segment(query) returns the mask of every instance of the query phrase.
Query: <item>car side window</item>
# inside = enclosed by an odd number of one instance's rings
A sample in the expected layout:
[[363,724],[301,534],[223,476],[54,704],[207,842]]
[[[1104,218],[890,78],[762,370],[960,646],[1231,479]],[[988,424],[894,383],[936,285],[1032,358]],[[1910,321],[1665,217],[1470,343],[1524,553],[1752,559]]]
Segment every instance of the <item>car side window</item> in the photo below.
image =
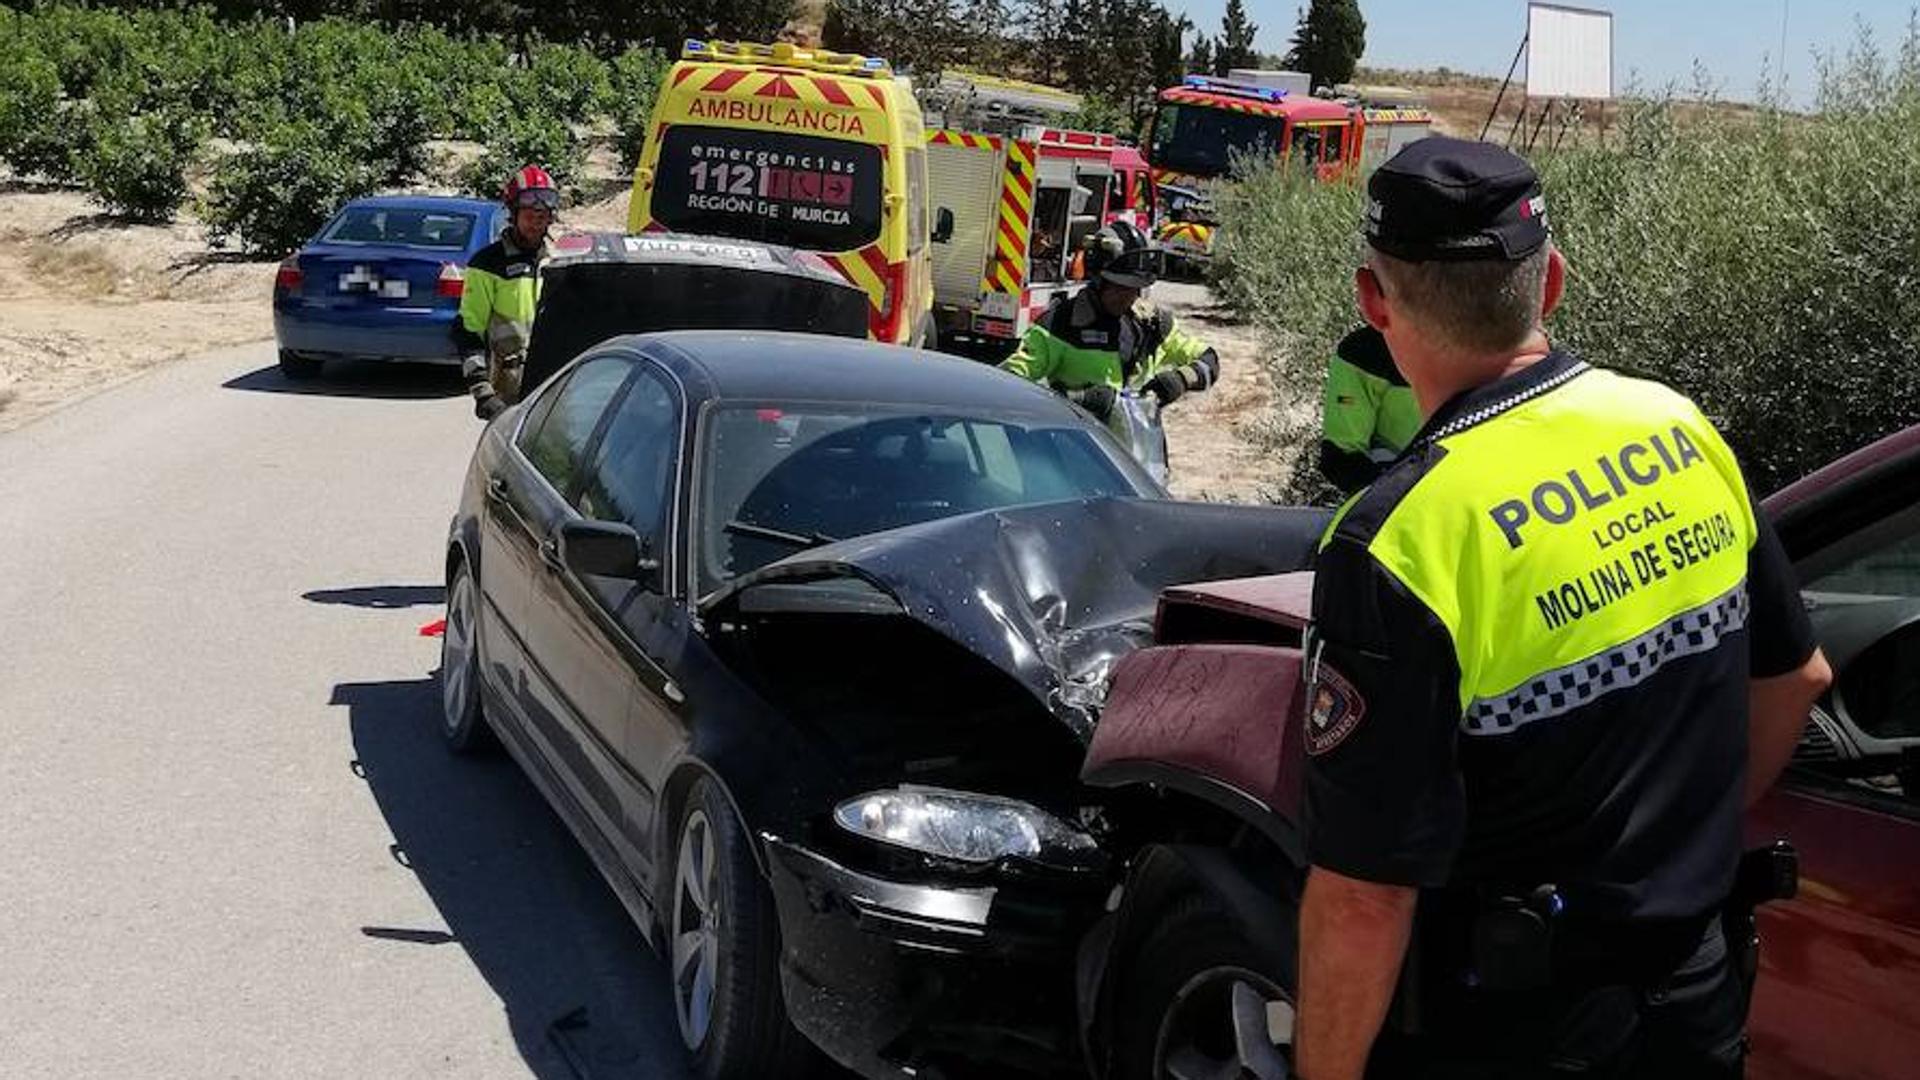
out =
[[907,170],[909,202],[909,251],[916,252],[923,248],[928,235],[926,184],[926,155],[923,150],[917,148],[907,151]]
[[522,430],[521,449],[533,465],[563,497],[570,497],[584,478],[584,456],[595,430],[613,397],[635,369],[631,361],[623,357],[603,357],[577,367],[564,384],[536,406],[547,410]]
[[1920,507],[1910,507],[1873,523],[1801,561],[1802,590],[1816,633],[1835,668],[1835,686],[1816,707],[1792,760],[1802,773],[1811,773],[1866,794],[1892,797],[1920,812]]
[[536,391],[537,395],[526,411],[526,416],[515,438],[516,445],[521,452],[530,456],[529,449],[568,381],[570,373],[557,377]]
[[657,552],[664,542],[681,437],[681,408],[675,392],[658,372],[643,366],[626,394],[619,402],[593,455],[577,505],[581,514],[596,520],[629,524]]

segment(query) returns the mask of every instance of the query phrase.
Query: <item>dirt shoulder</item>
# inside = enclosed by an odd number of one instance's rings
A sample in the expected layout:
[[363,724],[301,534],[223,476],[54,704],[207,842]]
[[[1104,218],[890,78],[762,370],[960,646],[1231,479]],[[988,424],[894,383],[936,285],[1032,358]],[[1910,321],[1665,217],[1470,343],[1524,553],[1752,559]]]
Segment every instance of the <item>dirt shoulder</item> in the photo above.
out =
[[225,346],[271,338],[270,299],[274,261],[244,260],[209,252],[200,225],[186,217],[169,226],[130,225],[104,216],[78,192],[0,186],[0,431],[15,428],[61,405],[103,390],[155,365]]
[[1275,408],[1276,397],[1257,330],[1219,303],[1204,285],[1168,281],[1155,286],[1151,299],[1174,315],[1180,326],[1213,347],[1222,359],[1222,381],[1206,392],[1185,397],[1166,411],[1172,491],[1183,498],[1230,502],[1270,502],[1285,466],[1261,437]]

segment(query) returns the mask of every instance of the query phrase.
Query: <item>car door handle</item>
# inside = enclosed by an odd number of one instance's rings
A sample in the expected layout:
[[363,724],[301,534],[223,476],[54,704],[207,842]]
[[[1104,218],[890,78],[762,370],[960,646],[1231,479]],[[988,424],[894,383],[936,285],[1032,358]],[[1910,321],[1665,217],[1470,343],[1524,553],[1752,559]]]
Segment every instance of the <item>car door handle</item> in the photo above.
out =
[[508,493],[508,486],[505,480],[499,476],[489,477],[487,484],[487,491],[489,498],[498,501],[505,501]]

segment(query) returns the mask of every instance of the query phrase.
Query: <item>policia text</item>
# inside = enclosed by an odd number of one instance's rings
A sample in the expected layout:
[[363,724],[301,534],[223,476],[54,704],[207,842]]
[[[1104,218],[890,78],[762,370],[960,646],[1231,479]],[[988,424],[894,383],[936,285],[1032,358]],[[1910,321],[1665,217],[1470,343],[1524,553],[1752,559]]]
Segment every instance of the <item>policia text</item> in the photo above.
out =
[[1512,498],[1488,510],[1512,549],[1523,546],[1522,530],[1534,517],[1553,525],[1567,524],[1584,511],[1593,511],[1629,493],[1630,487],[1645,487],[1656,483],[1663,475],[1677,473],[1705,460],[1683,428],[1676,424],[1666,436],[1656,433],[1622,446],[1618,451],[1595,459],[1596,478],[1576,469],[1567,471],[1564,483],[1556,477],[1536,484],[1527,499]]

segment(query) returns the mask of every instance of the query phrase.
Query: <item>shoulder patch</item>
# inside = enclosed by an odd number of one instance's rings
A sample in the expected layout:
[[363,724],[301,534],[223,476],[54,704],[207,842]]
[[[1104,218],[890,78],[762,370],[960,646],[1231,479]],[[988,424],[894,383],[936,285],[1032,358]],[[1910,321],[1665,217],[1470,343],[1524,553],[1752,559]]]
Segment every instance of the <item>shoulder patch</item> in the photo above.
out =
[[1348,737],[1364,718],[1366,711],[1366,701],[1344,676],[1316,656],[1311,666],[1307,689],[1307,713],[1304,726],[1304,738],[1307,755],[1317,756],[1330,752]]

